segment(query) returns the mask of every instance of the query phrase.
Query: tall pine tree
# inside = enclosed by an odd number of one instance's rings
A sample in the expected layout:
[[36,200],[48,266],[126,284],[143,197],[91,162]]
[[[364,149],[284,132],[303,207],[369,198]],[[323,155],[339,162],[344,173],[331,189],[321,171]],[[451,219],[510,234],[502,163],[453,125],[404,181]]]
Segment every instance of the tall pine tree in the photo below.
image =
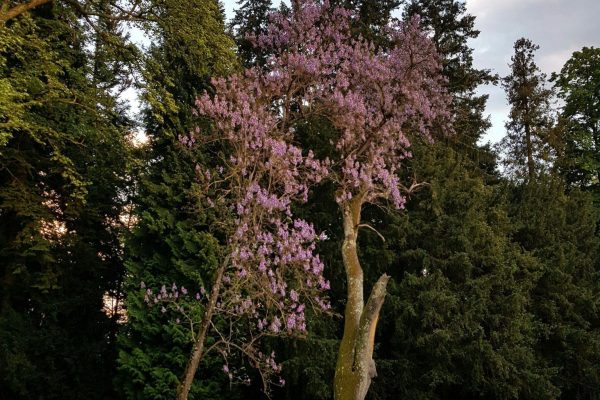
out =
[[242,60],[244,67],[250,67],[255,65],[264,66],[268,55],[261,49],[256,48],[252,41],[252,38],[256,39],[262,34],[266,32],[269,13],[273,11],[271,0],[238,0],[238,7],[232,20],[230,26],[234,34],[239,56]]
[[390,45],[387,34],[385,28],[392,19],[392,13],[402,5],[403,0],[332,0],[329,4],[346,8],[354,12],[358,18],[354,20],[353,30],[356,35],[360,35],[375,45],[385,47]]
[[590,196],[577,190],[567,190],[562,179],[549,168],[556,143],[552,136],[550,109],[551,90],[545,88],[545,76],[541,74],[534,61],[534,52],[539,48],[527,39],[519,39],[515,44],[515,53],[511,63],[512,74],[504,79],[511,110],[507,124],[508,132],[501,145],[506,156],[507,173],[513,180],[510,187],[511,219],[515,230],[513,237],[516,243],[539,264],[539,279],[530,294],[531,309],[534,314],[539,338],[534,348],[541,363],[557,371],[552,381],[563,399],[589,399],[598,397],[598,314],[595,295],[600,289],[598,285],[598,239],[596,232],[598,216],[592,205]]
[[514,47],[515,52],[511,59],[511,74],[503,79],[503,83],[511,109],[509,115],[509,119],[506,123],[507,134],[498,146],[504,154],[503,163],[507,173],[515,179],[528,180],[534,179],[537,173],[547,168],[553,153],[550,144],[549,133],[553,123],[550,106],[552,93],[546,86],[546,77],[539,69],[535,63],[534,54],[539,47],[526,38],[516,40]]

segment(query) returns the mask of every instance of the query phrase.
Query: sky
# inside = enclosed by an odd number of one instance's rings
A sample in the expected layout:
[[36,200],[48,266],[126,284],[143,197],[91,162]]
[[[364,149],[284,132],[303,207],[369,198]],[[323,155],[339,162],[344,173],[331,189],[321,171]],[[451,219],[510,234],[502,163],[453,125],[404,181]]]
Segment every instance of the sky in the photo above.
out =
[[[522,36],[529,39],[541,47],[536,54],[536,62],[542,71],[549,76],[553,72],[559,72],[563,64],[570,58],[571,54],[585,46],[600,47],[600,0],[466,0],[467,12],[476,17],[476,28],[482,32],[478,38],[469,42],[474,49],[474,67],[489,69],[501,76],[507,75],[514,42]],[[493,125],[483,142],[498,142],[504,134],[504,126],[509,110],[502,87],[487,86],[480,89],[481,93],[490,94],[487,109]],[[236,7],[236,0],[223,0],[227,18],[231,18]]]
[[[541,47],[536,53],[536,62],[541,71],[549,76],[553,72],[558,72],[573,53],[585,46],[600,47],[600,0],[467,0],[467,11],[476,17],[476,28],[481,32],[479,38],[470,42],[474,50],[474,63],[477,68],[488,68],[503,76],[507,75],[514,42],[522,36],[529,39]],[[504,135],[504,123],[507,118],[509,108],[502,88],[490,86],[479,90],[490,95],[486,111],[491,115],[493,126],[485,139],[496,142]]]

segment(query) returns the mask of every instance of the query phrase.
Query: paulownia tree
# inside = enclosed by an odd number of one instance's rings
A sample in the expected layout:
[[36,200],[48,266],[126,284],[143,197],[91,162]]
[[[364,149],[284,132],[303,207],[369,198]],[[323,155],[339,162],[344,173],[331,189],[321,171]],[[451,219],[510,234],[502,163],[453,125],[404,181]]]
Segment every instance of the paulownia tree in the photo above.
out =
[[[306,303],[321,309],[328,309],[329,305],[320,293],[329,288],[329,284],[323,277],[323,264],[315,252],[316,242],[319,238],[311,224],[292,215],[292,204],[307,201],[310,184],[319,182],[327,173],[327,161],[317,161],[312,153],[303,155],[301,149],[291,144],[292,132],[273,128],[278,125],[278,118],[267,105],[261,80],[255,71],[250,70],[244,75],[213,81],[217,96],[202,95],[196,102],[198,113],[210,117],[214,124],[213,133],[197,131],[189,136],[181,138],[182,143],[192,147],[198,138],[214,156],[209,163],[197,167],[198,195],[202,211],[214,214],[210,229],[216,238],[221,238],[222,258],[201,321],[198,325],[193,352],[178,394],[180,399],[186,398],[202,354],[207,331],[210,327],[220,339],[217,344],[223,354],[238,350],[264,375],[279,371],[271,357],[264,358],[256,345],[262,337],[267,335],[298,334],[305,332],[304,312]],[[223,333],[213,320],[213,315],[226,320],[227,331]]]
[[[375,374],[373,358],[374,335],[389,278],[385,273],[374,285],[365,304],[363,273],[358,256],[357,241],[359,229],[372,227],[361,221],[361,212],[367,203],[403,207],[408,189],[399,180],[403,160],[411,156],[409,135],[428,137],[432,125],[448,120],[447,105],[439,64],[433,45],[418,29],[418,21],[388,26],[387,33],[393,45],[389,50],[381,51],[364,39],[351,37],[350,23],[355,16],[345,9],[330,7],[329,2],[293,1],[290,13],[272,15],[268,31],[254,40],[255,45],[272,55],[264,68],[251,68],[238,75],[214,81],[214,95],[205,94],[197,100],[198,114],[212,120],[210,129],[199,130],[182,139],[185,144],[201,143],[214,153],[213,160],[199,169],[200,198],[205,210],[213,209],[221,223],[213,225],[225,236],[226,250],[198,333],[191,361],[178,398],[184,398],[203,350],[203,342],[212,314],[245,315],[248,326],[256,332],[266,330],[272,334],[284,330],[303,330],[301,297],[319,307],[329,308],[318,294],[329,286],[322,276],[322,263],[314,253],[316,234],[309,223],[293,217],[293,204],[309,200],[310,187],[327,178],[337,186],[336,199],[342,212],[344,233],[342,252],[347,281],[347,296],[344,331],[337,362],[334,389],[336,400],[363,399]],[[318,122],[337,134],[319,148],[311,149],[301,145],[308,141],[299,134]],[[255,340],[251,333],[244,336],[247,342]]]

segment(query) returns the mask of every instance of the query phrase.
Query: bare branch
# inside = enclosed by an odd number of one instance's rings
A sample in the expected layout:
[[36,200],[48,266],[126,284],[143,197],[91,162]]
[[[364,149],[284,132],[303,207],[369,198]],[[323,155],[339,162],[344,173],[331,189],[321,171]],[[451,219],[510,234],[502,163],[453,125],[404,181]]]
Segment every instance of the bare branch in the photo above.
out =
[[381,238],[384,243],[385,241],[385,237],[375,229],[375,228],[368,224],[359,224],[358,226],[359,230],[362,226],[363,227],[367,228],[373,231]]
[[431,185],[427,182],[418,182],[416,177],[414,174],[413,177],[411,185],[408,187],[405,186],[400,184],[399,186],[405,194],[409,195],[413,193],[423,186],[427,186]]
[[0,14],[0,21],[5,22],[18,16],[34,8],[44,4],[48,3],[53,0],[31,0],[31,1],[14,6],[6,11],[4,11],[4,6]]
[[134,4],[130,10],[126,10],[121,7],[115,6],[120,12],[117,14],[106,13],[93,10],[88,6],[84,6],[78,0],[66,0],[66,2],[79,12],[81,15],[98,17],[106,20],[119,21],[146,21],[150,19],[150,10],[140,10],[136,11],[137,4]]

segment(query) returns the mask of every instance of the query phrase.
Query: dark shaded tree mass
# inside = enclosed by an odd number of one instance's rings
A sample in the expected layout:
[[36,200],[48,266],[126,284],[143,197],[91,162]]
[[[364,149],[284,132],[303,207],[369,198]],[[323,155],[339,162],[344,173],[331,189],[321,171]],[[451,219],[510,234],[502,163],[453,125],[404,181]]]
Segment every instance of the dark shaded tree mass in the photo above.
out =
[[[195,113],[197,97],[205,93],[214,100],[218,90],[240,99],[261,99],[258,107],[292,135],[289,148],[313,149],[312,158],[337,160],[344,148],[335,144],[342,133],[353,131],[344,123],[363,111],[333,114],[340,98],[320,110],[311,90],[333,88],[307,85],[314,77],[293,57],[329,51],[335,60],[343,43],[323,34],[313,41],[289,42],[281,33],[314,38],[312,28],[330,32],[337,14],[315,16],[303,8],[314,5],[308,0],[293,0],[288,6],[265,0],[240,0],[229,22],[218,0],[94,0],[8,0],[0,8],[0,400],[63,400],[174,399],[181,387],[195,343],[194,332],[172,311],[149,305],[148,289],[175,284],[206,295],[222,263],[224,249],[231,244],[218,228],[224,222],[236,227],[234,207],[220,214],[202,205],[207,197],[198,172],[212,170],[232,152],[219,138],[190,146],[190,139],[235,132],[217,129],[220,102],[212,103],[213,120]],[[462,0],[331,0],[329,4],[350,9],[348,44],[355,40],[371,43],[365,54],[391,55],[398,44],[389,28],[397,18],[407,23],[416,17],[438,55],[452,126],[428,124],[433,141],[418,136],[419,126],[402,125],[411,149],[392,175],[411,190],[400,213],[382,203],[363,205],[356,249],[366,296],[385,272],[391,277],[372,341],[374,368],[365,399],[450,400],[597,400],[600,396],[600,48],[584,46],[547,80],[536,64],[537,45],[527,38],[516,39],[508,76],[500,79],[491,70],[475,68],[471,40],[478,38],[477,20]],[[327,235],[314,248],[325,268],[331,314],[305,310],[306,337],[270,335],[252,348],[274,362],[275,376],[269,398],[275,400],[331,400],[336,396],[333,383],[348,302],[346,272],[340,249],[346,240],[337,181],[324,181],[310,188],[305,204],[286,205],[288,211]],[[206,349],[189,388],[188,399],[266,399],[259,371],[235,349],[219,352],[219,345],[248,343],[247,331],[227,326],[231,320],[217,313],[206,332]],[[482,144],[490,124],[480,86],[500,83],[510,106],[504,139],[496,146]],[[212,80],[254,69],[261,94],[226,90]],[[339,85],[341,70],[360,76],[364,63],[340,63],[327,78]],[[348,82],[340,92],[350,100],[358,87],[388,75],[383,73]],[[267,96],[287,73],[296,77],[287,93]],[[198,302],[189,310],[198,321],[205,314],[207,302]],[[136,104],[124,92],[133,87],[141,96]],[[130,37],[141,33],[149,42],[138,45]],[[363,359],[352,353],[352,374]],[[379,130],[365,131],[365,140],[373,140]],[[228,341],[216,332],[241,335]],[[296,14],[308,16],[286,27]],[[274,10],[284,13],[278,20],[269,16]],[[231,176],[250,177],[233,168]],[[365,94],[368,105],[379,99]]]
[[[131,125],[118,101],[109,91],[126,78],[115,68],[109,80],[100,70],[114,67],[116,52],[97,52],[98,46],[109,49],[123,38],[107,25],[95,32],[84,29],[71,9],[60,3],[49,3],[0,25],[0,130],[0,266],[2,276],[0,314],[0,397],[8,399],[31,398],[80,398],[101,399],[118,397],[112,386],[116,357],[116,336],[118,317],[115,309],[106,309],[105,298],[119,299],[123,272],[121,238],[124,230],[120,218],[124,210],[123,194],[128,183],[127,171],[130,152],[126,137]],[[97,43],[91,51],[89,43]],[[113,43],[104,41],[109,36]]]

